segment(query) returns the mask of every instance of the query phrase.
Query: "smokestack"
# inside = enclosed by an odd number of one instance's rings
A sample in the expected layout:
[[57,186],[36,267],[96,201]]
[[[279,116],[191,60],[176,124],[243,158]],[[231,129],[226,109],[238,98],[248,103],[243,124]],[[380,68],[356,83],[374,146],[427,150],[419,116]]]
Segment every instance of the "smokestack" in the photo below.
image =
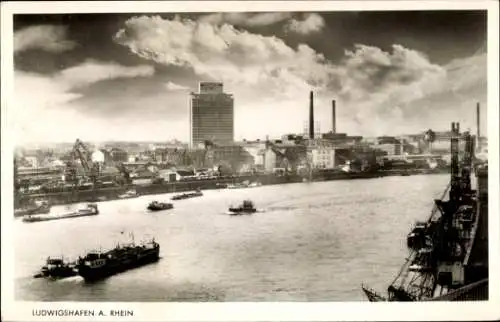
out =
[[478,101],[476,110],[477,116],[476,114],[477,120],[477,144],[478,142],[477,146],[479,147],[480,137],[480,104]]
[[332,133],[336,134],[336,101],[334,100],[332,100]]
[[310,139],[314,139],[314,108],[313,95],[313,91],[310,91],[310,101],[309,120],[309,135]]

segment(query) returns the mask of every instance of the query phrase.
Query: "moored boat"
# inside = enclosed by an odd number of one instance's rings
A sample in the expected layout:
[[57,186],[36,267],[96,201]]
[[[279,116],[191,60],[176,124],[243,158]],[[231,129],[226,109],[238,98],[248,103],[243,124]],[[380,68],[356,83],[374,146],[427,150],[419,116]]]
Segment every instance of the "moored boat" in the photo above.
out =
[[86,205],[86,207],[78,209],[78,210],[66,213],[57,214],[41,215],[25,215],[23,218],[23,222],[36,222],[63,219],[80,217],[98,215],[99,211],[96,204],[91,203]]
[[78,275],[73,263],[66,263],[62,257],[58,258],[58,257],[54,258],[48,257],[45,265],[41,268],[40,272],[34,275],[34,278],[40,278],[47,277],[57,279],[65,278],[74,276]]
[[137,245],[134,243],[122,245],[118,245],[114,248],[105,252],[95,251],[90,252],[78,259],[76,267],[79,275],[87,281],[95,281],[135,268],[158,261],[160,246],[153,238],[151,241]]
[[179,194],[172,197],[171,200],[180,200],[192,198],[199,197],[203,196],[203,194],[198,187],[195,192]]
[[258,187],[262,186],[262,183],[257,181],[255,182],[251,182],[247,180],[244,181],[240,183],[232,184],[227,185],[227,188],[230,189],[234,189],[251,188]]
[[14,210],[14,216],[17,217],[22,217],[26,215],[45,214],[51,213],[50,212],[51,208],[50,204],[46,201],[36,201],[31,205],[26,207],[20,208]]
[[131,189],[122,194],[118,195],[118,198],[121,199],[125,199],[136,198],[140,196],[138,192],[134,189]]
[[229,211],[231,215],[236,215],[251,214],[256,212],[257,210],[254,206],[253,202],[249,200],[244,200],[242,204],[240,206],[236,207],[231,207],[230,206]]
[[153,201],[148,205],[147,209],[151,211],[158,211],[171,209],[173,208],[173,204],[169,203],[159,202],[157,201]]

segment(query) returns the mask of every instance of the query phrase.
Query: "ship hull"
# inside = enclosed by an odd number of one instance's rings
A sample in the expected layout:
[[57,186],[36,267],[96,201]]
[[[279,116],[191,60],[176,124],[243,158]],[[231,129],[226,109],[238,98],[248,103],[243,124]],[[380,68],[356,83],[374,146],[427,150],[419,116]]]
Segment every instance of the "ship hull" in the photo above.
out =
[[78,274],[86,281],[97,281],[126,271],[132,269],[156,262],[159,260],[159,249],[154,249],[137,257],[131,257],[119,260],[110,261],[105,265],[100,267],[94,268],[84,265],[79,265],[78,270]]
[[50,216],[30,217],[26,218],[26,217],[23,218],[23,222],[31,223],[34,222],[38,222],[56,220],[73,218],[90,216],[94,216],[100,214],[97,212],[93,212],[91,213],[79,213],[64,215],[54,216]]
[[204,195],[200,193],[191,193],[193,194],[189,194],[177,195],[172,197],[171,200],[181,200],[193,198],[200,197]]
[[55,279],[61,279],[75,276],[78,274],[72,268],[68,267],[63,267],[65,268],[59,268],[51,270],[42,271],[34,276],[36,278],[41,278],[43,277]]
[[39,207],[41,208],[31,209],[16,209],[14,212],[14,217],[23,217],[29,215],[34,215],[49,214],[50,212],[50,207]]
[[173,205],[171,204],[162,204],[158,205],[151,205],[146,208],[150,211],[159,211],[173,209]]

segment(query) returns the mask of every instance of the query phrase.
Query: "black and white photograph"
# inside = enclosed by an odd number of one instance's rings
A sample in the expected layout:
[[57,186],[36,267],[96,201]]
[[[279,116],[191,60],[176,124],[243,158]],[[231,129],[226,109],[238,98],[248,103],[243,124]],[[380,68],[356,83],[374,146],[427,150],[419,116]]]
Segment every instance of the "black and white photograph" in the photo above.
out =
[[[137,10],[120,10],[118,3],[103,2],[93,10],[70,1],[65,12],[55,2],[52,9],[13,10],[2,26],[2,279],[7,282],[10,301],[37,303],[22,315],[35,321],[113,319],[142,319],[129,303],[337,303],[355,302],[368,307],[373,302],[454,302],[491,304],[498,266],[498,200],[488,200],[489,187],[498,184],[498,50],[498,38],[492,40],[492,26],[498,26],[498,5],[491,1],[436,7],[410,6],[387,11],[382,5],[336,7],[330,2],[267,3],[263,0],[252,9],[241,2],[181,2],[158,9],[138,4]],[[2,294],[2,313],[7,320],[16,320],[16,311],[6,311]],[[488,163],[493,161],[493,180],[488,181]],[[96,308],[101,304],[123,303],[115,308]],[[402,312],[399,320],[411,319]]]

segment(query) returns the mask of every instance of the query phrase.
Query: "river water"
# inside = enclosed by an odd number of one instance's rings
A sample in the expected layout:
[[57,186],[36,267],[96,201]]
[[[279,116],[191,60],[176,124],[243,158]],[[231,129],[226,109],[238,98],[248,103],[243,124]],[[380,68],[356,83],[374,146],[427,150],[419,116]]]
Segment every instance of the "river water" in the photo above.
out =
[[[365,301],[360,285],[364,283],[375,289],[384,291],[397,273],[407,254],[405,238],[415,220],[427,218],[433,205],[433,199],[440,197],[449,180],[449,175],[420,175],[266,186],[245,189],[205,191],[203,197],[174,202],[175,209],[150,214],[144,209],[151,200],[167,201],[172,194],[143,196],[135,199],[103,202],[99,203],[100,214],[96,216],[34,223],[15,222],[15,296],[17,300],[44,301],[307,301]],[[49,256],[63,255],[72,259],[92,249],[107,249],[119,242],[129,242],[131,232],[136,241],[154,236],[161,246],[159,262],[117,275],[96,283],[87,284],[79,277],[56,281],[31,278]],[[230,216],[225,212],[229,206],[239,204],[244,199],[251,199],[262,212],[249,216]],[[67,206],[53,207],[53,212],[64,211]]]

